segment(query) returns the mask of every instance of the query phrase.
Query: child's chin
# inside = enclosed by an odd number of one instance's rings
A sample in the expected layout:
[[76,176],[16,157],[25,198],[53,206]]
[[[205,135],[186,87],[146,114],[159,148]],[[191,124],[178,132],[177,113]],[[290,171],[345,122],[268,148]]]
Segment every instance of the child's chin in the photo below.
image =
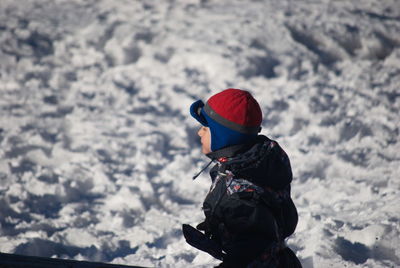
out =
[[207,154],[211,152],[207,149],[205,148],[202,148],[202,153],[206,155]]

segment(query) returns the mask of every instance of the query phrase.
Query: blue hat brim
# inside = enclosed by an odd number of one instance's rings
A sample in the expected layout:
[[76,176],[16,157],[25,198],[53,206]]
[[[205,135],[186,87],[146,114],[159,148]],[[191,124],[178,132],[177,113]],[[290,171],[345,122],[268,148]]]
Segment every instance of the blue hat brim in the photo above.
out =
[[204,104],[202,100],[196,100],[190,107],[190,112],[191,116],[197,120],[201,125],[208,127],[208,123],[202,111],[204,106]]

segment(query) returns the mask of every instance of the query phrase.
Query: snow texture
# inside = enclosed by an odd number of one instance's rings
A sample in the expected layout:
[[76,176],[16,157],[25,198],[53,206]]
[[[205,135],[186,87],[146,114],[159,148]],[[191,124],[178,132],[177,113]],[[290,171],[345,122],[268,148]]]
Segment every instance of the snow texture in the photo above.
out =
[[201,153],[196,121],[190,117],[188,109],[193,101],[206,98],[228,87],[247,89],[259,100],[264,116],[262,133],[279,141],[291,159],[294,175],[292,191],[300,216],[297,231],[288,241],[305,268],[328,267],[400,267],[400,138],[400,2],[395,0],[334,1],[330,0],[275,1],[195,0],[144,1],[112,0],[0,0],[0,252],[161,267],[210,267],[218,262],[186,244],[180,230],[182,223],[196,224],[202,220],[201,204],[210,184],[206,171],[194,183],[190,178],[205,165],[206,159]]

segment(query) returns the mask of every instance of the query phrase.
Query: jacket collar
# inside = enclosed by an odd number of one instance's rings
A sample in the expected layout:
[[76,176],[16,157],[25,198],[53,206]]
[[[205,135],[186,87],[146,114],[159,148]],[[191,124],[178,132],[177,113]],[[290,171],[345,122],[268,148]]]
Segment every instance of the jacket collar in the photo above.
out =
[[221,162],[220,159],[224,159],[233,157],[248,150],[249,149],[257,142],[257,138],[251,142],[243,144],[229,146],[216,151],[211,152],[205,155],[208,157],[212,160],[217,160]]

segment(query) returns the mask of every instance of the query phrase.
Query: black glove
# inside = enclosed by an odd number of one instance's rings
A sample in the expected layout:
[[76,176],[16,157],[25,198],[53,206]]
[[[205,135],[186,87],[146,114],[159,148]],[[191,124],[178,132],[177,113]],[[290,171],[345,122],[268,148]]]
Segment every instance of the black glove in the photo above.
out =
[[204,231],[206,237],[207,236],[209,239],[211,236],[211,229],[207,221],[206,220],[202,222],[197,225],[196,228],[197,230]]
[[215,258],[222,260],[224,255],[224,254],[220,245],[213,240],[209,238],[204,234],[193,227],[187,224],[183,224],[182,227],[183,234],[187,242],[187,243],[196,248],[208,253]]

